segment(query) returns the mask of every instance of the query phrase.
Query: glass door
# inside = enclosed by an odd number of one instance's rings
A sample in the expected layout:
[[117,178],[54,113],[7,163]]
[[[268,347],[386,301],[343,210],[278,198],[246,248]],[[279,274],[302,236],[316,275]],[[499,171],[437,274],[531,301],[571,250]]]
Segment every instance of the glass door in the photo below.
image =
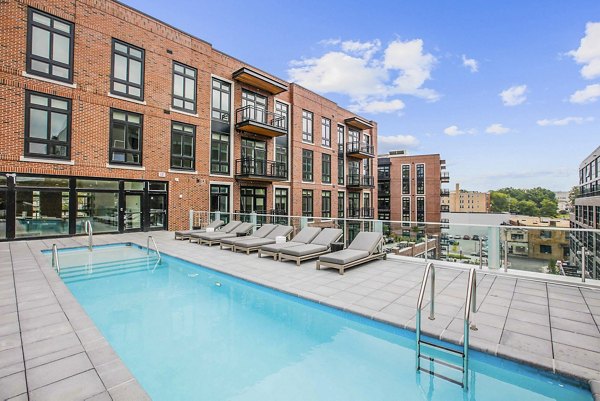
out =
[[123,212],[124,226],[124,230],[138,230],[142,228],[142,194],[125,194],[125,208]]
[[167,206],[166,195],[149,194],[149,229],[164,229],[166,226],[166,222]]
[[210,205],[211,219],[214,219],[214,212],[220,212],[220,219],[226,224],[228,223],[230,218],[229,214],[230,196],[230,186],[226,185],[211,185]]
[[0,189],[0,239],[6,239],[7,235],[7,191]]
[[242,174],[246,174],[263,176],[266,175],[266,142],[262,141],[258,141],[250,139],[242,138],[242,144],[241,155],[243,160],[242,165]]
[[283,216],[288,216],[288,188],[275,188],[275,195],[274,210],[273,214],[275,215],[274,220],[274,224],[289,224],[287,217],[280,217]]
[[[254,187],[241,187],[240,206],[240,211],[243,213],[250,213],[254,212],[258,214],[266,214],[266,188]],[[258,216],[258,224],[263,224],[265,220],[265,216]],[[250,215],[242,216],[242,220],[249,221]]]

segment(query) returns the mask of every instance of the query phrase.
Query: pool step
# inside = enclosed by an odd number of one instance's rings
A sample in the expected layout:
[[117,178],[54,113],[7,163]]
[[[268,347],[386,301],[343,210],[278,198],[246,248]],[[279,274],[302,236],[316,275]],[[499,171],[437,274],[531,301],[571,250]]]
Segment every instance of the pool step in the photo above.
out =
[[[153,259],[147,260],[145,259],[134,263],[128,262],[125,264],[122,262],[111,264],[106,264],[99,266],[94,265],[91,270],[86,268],[73,271],[61,272],[60,276],[66,284],[78,281],[112,276],[148,270],[154,270],[154,268],[158,259]],[[160,269],[160,264],[155,267]]]
[[[452,357],[461,359],[461,365],[453,363],[440,357],[430,355],[422,351],[420,346],[417,358],[424,359],[442,367],[451,369],[460,372],[462,377],[464,370],[462,363],[462,359],[464,359],[464,353],[455,349],[449,347],[424,340],[420,340],[419,345],[431,348],[433,350],[439,351],[442,355],[444,354]],[[443,373],[438,372],[433,369],[423,368],[419,362],[417,370],[421,371],[440,378],[457,385],[464,387],[462,380],[457,380]]]
[[[145,261],[150,260],[153,262],[157,260],[157,256],[153,255],[152,256],[135,258],[128,259],[122,260],[116,260],[104,262],[92,262],[94,269],[99,268],[113,266],[119,266],[119,265],[142,262],[147,262]],[[87,263],[85,264],[75,265],[61,268],[61,276],[63,272],[73,272],[86,270],[90,267]]]
[[133,268],[124,268],[108,272],[86,275],[81,275],[64,278],[63,281],[66,284],[92,280],[110,277],[139,272],[148,271],[152,271],[152,269],[149,269],[145,266],[141,267]]

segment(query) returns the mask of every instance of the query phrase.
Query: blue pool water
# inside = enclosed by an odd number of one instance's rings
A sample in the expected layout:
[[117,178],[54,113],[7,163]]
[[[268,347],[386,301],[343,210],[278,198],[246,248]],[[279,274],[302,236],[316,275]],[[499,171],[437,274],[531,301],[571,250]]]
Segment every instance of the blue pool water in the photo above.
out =
[[[481,401],[592,400],[589,390],[570,381],[482,353],[471,352],[469,391],[445,380],[415,370],[414,333],[395,328],[256,285],[165,255],[162,264],[154,268],[154,257],[146,258],[146,251],[136,246],[96,248],[91,256],[86,250],[61,251],[62,277],[78,300],[153,400],[335,401],[466,400]],[[460,379],[460,372],[435,367],[437,372]]]

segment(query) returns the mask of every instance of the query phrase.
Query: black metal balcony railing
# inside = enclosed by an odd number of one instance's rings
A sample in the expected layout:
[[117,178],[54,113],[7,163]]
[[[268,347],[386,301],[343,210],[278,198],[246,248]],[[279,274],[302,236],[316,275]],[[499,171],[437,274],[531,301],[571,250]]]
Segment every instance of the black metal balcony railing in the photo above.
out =
[[272,136],[286,135],[288,129],[286,117],[266,110],[262,107],[251,105],[247,105],[236,110],[236,128],[263,135]]
[[347,175],[347,179],[346,184],[347,187],[366,188],[374,187],[374,176],[367,176],[356,174],[351,174]]
[[440,207],[441,212],[450,212],[450,206],[448,205],[441,205],[441,209]]
[[361,212],[360,208],[348,208],[347,211],[347,218],[360,218],[361,216]]
[[347,144],[347,153],[349,156],[360,157],[374,157],[374,145],[368,145],[362,142],[351,142]]
[[450,180],[450,176],[448,172],[442,172],[441,175],[441,182],[448,183]]
[[241,177],[254,177],[272,179],[285,180],[287,177],[287,167],[286,163],[250,158],[242,158],[236,160],[235,169],[235,175]]
[[378,180],[390,180],[390,172],[388,171],[379,171],[378,174]]
[[361,214],[362,218],[369,219],[375,218],[374,217],[374,208],[370,207],[364,207],[362,208],[361,209]]
[[441,189],[440,195],[443,197],[449,197],[450,195],[450,190],[448,189]]

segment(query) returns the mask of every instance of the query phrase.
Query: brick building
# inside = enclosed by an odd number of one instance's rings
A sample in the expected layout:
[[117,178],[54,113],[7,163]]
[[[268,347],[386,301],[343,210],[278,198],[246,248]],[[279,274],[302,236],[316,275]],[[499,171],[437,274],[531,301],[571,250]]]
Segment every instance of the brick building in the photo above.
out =
[[446,192],[441,201],[442,211],[448,212],[465,213],[489,213],[491,205],[490,194],[485,192],[471,191],[460,189],[459,183],[455,183],[455,191]]
[[[448,196],[441,190],[441,184],[449,182],[449,176],[445,169],[445,160],[441,160],[439,154],[423,155],[409,155],[404,151],[393,151],[388,154],[378,156],[378,217],[382,220],[441,223],[441,195]],[[411,236],[411,226],[407,224],[397,225],[392,224],[390,228],[394,233],[404,236]],[[428,227],[427,233],[433,235],[440,233],[440,225]]]
[[186,228],[189,210],[270,212],[333,217],[359,210],[359,216],[373,218],[377,184],[372,172],[377,140],[377,125],[306,89],[259,70],[213,48],[212,45],[116,1],[8,0],[1,4],[0,92],[3,114],[0,124],[0,239],[69,235],[82,232],[85,220],[91,220],[95,232]]

